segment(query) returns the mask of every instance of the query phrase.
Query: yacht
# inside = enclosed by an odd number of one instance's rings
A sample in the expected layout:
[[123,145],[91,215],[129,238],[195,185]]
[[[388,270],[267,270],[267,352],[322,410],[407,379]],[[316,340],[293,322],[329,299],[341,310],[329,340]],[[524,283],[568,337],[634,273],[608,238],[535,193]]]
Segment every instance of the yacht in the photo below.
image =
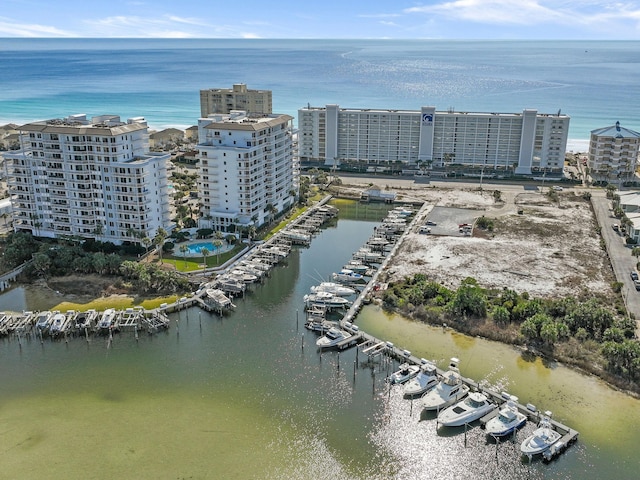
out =
[[420,370],[420,366],[413,364],[406,363],[402,363],[397,371],[393,373],[389,376],[389,382],[392,384],[401,384],[406,382],[414,377],[418,374]]
[[355,272],[351,269],[343,269],[338,272],[332,274],[332,277],[335,281],[343,283],[355,283],[362,282],[364,279],[362,275]]
[[348,296],[356,294],[356,290],[350,287],[334,282],[323,282],[318,285],[311,287],[311,291],[315,293],[322,292],[326,292],[338,296]]
[[487,396],[479,392],[471,392],[467,398],[447,408],[439,413],[438,417],[438,421],[441,425],[451,427],[462,426],[472,422],[480,418],[496,409],[497,405],[488,399]]
[[370,267],[367,265],[359,261],[355,260],[351,260],[342,268],[345,269],[351,270],[356,273],[363,275],[368,271]]
[[486,423],[485,427],[487,434],[496,437],[500,437],[505,436],[522,427],[527,422],[527,416],[519,411],[517,405],[517,397],[511,396],[510,398],[500,410],[497,416],[491,419]]
[[339,308],[348,306],[350,302],[346,299],[328,292],[324,292],[320,291],[322,292],[318,292],[306,295],[303,297],[305,302],[307,306],[323,306],[329,309],[334,308]]
[[417,375],[406,383],[403,388],[405,397],[412,397],[424,394],[424,393],[437,385],[439,381],[437,374],[437,370],[435,365],[429,362],[423,362]]
[[438,410],[449,406],[465,397],[469,391],[469,387],[463,383],[458,370],[457,365],[459,361],[457,358],[452,358],[449,368],[435,388],[427,392],[422,398],[422,405],[425,410]]
[[352,334],[344,330],[340,329],[336,327],[332,327],[321,337],[316,341],[316,345],[321,348],[328,348],[336,346],[341,342],[353,336]]
[[521,443],[521,452],[529,457],[544,452],[561,439],[561,434],[554,430],[552,427],[550,419],[551,412],[546,412],[538,425],[538,428]]

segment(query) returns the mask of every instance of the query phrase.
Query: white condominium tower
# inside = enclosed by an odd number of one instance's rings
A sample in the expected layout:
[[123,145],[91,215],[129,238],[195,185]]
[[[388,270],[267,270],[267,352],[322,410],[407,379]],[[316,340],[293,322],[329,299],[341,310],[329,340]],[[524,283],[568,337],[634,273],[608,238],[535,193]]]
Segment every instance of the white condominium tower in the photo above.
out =
[[205,118],[212,114],[228,114],[233,110],[240,110],[248,112],[250,114],[272,114],[272,91],[268,90],[258,90],[248,89],[245,84],[234,84],[231,89],[212,89],[200,90],[201,117]]
[[251,226],[258,227],[294,203],[297,194],[298,168],[293,158],[292,117],[287,115],[247,116],[246,112],[235,111],[228,115],[214,115],[198,120],[198,168],[199,172],[198,189],[202,209],[201,226],[219,231],[234,232],[236,227]]
[[143,117],[121,122],[118,116],[106,115],[87,119],[85,115],[75,115],[67,118],[30,123],[19,127],[21,150],[5,153],[8,180],[12,201],[14,229],[18,231],[28,231],[37,236],[50,237],[75,236],[120,244],[127,240],[136,243],[144,236],[153,237],[159,228],[171,229],[167,176],[168,155],[148,152],[148,127]]
[[620,126],[620,122],[616,122],[616,124],[591,131],[590,136],[588,162],[589,172],[594,181],[621,183],[635,179],[635,175],[640,149],[640,133]]
[[299,110],[298,152],[301,162],[323,162],[328,166],[357,163],[405,168],[414,168],[423,165],[433,169],[455,166],[501,170],[517,174],[530,175],[536,172],[561,172],[563,168],[570,117],[560,114],[542,114],[528,108],[521,113],[479,113],[444,111],[436,111],[435,107],[422,107],[420,111],[409,110],[353,109],[340,108],[337,104],[325,107],[308,107]]

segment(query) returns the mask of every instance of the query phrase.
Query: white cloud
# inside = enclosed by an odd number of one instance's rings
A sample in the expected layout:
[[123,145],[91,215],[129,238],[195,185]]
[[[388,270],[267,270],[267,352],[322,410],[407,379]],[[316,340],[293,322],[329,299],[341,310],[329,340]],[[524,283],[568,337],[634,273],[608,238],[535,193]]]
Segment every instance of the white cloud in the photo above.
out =
[[[615,2],[604,0],[492,0],[452,0],[429,5],[411,7],[403,11],[408,14],[421,14],[446,17],[452,20],[464,21],[479,24],[524,25],[532,25],[551,24],[572,26],[579,25],[589,25],[602,27],[602,30],[609,29],[612,34],[620,33],[613,25],[627,25],[627,31],[629,22],[636,23],[640,18],[640,2],[634,0],[623,2]],[[601,24],[606,21],[606,25]]]
[[414,7],[405,10],[406,13],[418,13],[442,15],[453,19],[469,21],[476,23],[509,24],[523,24],[558,22],[565,18],[565,14],[541,5],[537,0],[454,0],[433,5]]
[[72,37],[76,36],[74,33],[60,29],[54,26],[35,24],[21,24],[11,19],[2,17],[0,20],[0,36],[23,37]]

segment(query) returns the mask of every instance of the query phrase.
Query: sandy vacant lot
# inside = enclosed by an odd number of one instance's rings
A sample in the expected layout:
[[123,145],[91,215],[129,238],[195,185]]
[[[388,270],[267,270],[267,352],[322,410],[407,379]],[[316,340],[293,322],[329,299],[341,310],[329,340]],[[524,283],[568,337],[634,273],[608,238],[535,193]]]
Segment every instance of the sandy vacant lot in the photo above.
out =
[[[413,229],[405,238],[395,259],[390,263],[388,280],[392,281],[418,273],[425,273],[429,278],[448,286],[457,287],[464,278],[473,277],[484,287],[509,288],[541,297],[576,295],[584,291],[607,292],[614,278],[608,258],[600,245],[600,237],[590,203],[572,191],[556,192],[555,199],[536,191],[506,190],[502,192],[502,201],[495,202],[492,191],[475,189],[431,188],[419,191],[411,190],[411,196],[426,202],[419,214]],[[493,231],[484,231],[476,227],[471,236],[465,236],[458,232],[456,218],[477,218],[484,215],[494,221]],[[428,219],[437,220],[437,226],[432,229],[433,234],[418,234],[418,228]],[[454,224],[454,228],[438,227]]]

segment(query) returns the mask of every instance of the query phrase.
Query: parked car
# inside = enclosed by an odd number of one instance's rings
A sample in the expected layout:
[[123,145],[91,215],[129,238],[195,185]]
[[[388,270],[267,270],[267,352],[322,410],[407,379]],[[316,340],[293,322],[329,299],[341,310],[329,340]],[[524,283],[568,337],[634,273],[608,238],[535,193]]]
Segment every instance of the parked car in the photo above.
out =
[[639,280],[639,277],[637,272],[635,271],[631,271],[630,274],[631,279],[635,281]]
[[554,191],[563,191],[563,187],[559,186],[554,186],[552,187]]
[[640,280],[634,280],[634,285],[636,290],[639,291],[640,291]]
[[613,230],[617,232],[618,230],[619,232],[619,225],[617,224],[613,224],[612,226]]
[[436,222],[432,221],[427,221],[425,225],[430,226],[435,226],[437,225]]
[[431,227],[421,226],[419,230],[419,233],[422,234],[430,234],[431,232]]

